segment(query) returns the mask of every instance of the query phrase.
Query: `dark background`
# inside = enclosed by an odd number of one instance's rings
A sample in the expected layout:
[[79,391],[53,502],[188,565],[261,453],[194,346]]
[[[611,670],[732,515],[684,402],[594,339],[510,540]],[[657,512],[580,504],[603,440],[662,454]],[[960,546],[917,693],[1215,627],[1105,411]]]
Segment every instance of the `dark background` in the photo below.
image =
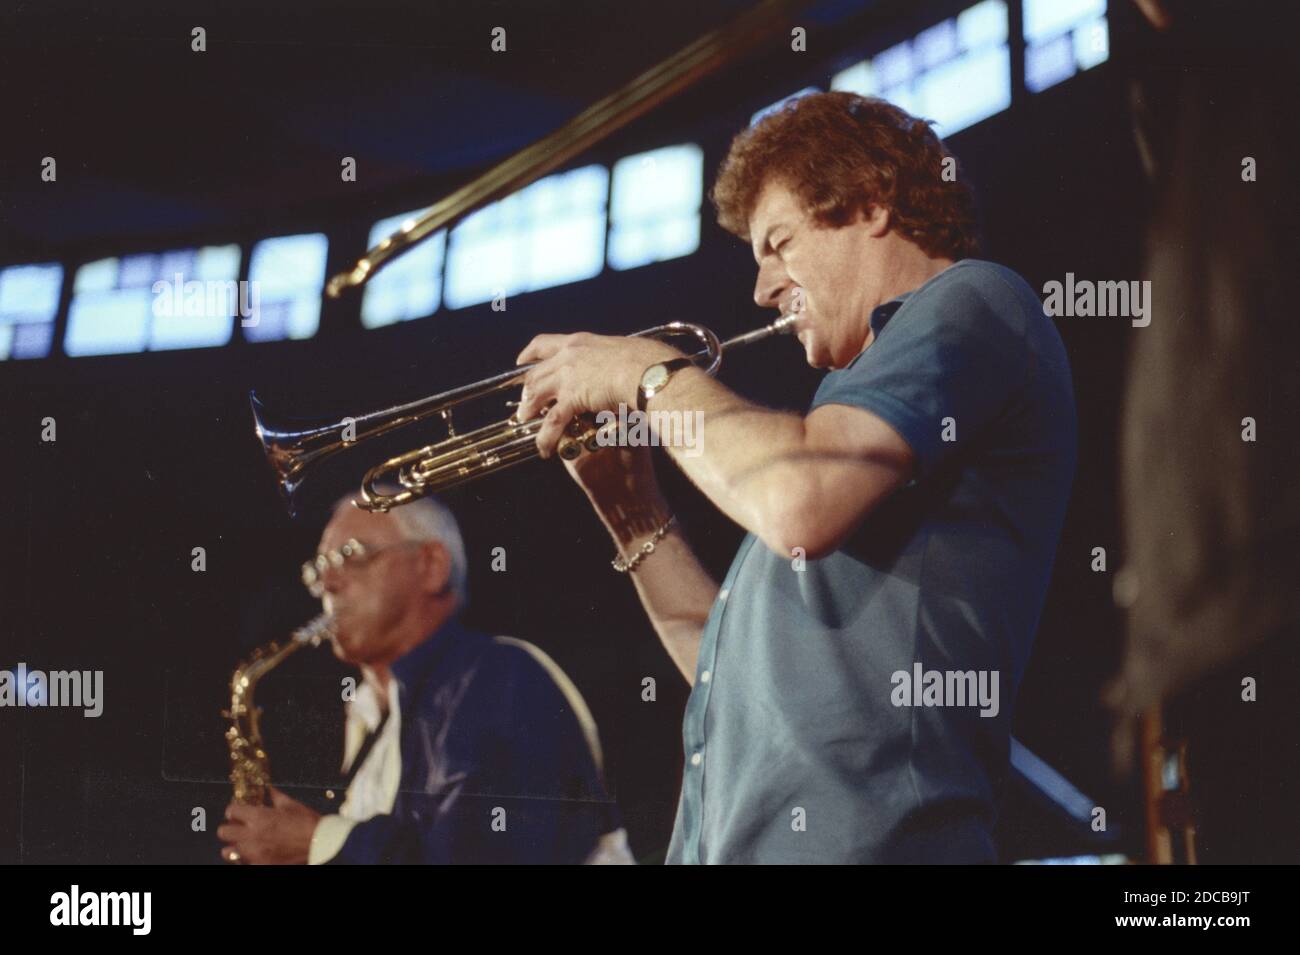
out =
[[[502,314],[483,305],[368,332],[359,325],[359,295],[325,303],[319,335],[306,340],[211,349],[76,359],[60,356],[68,292],[49,359],[0,363],[1,667],[105,670],[105,715],[85,720],[77,710],[0,710],[0,862],[216,862],[213,834],[191,832],[191,808],[206,807],[212,830],[229,793],[222,718],[230,670],[252,647],[285,635],[319,609],[297,583],[297,565],[314,551],[326,502],[349,488],[379,451],[355,453],[316,477],[313,510],[290,522],[253,435],[246,394],[255,387],[275,414],[324,421],[427,394],[506,369],[533,333],[582,329],[621,334],[680,317],[732,334],[770,319],[750,302],[754,268],[748,249],[711,223],[706,212],[699,252],[686,258],[513,298]],[[61,260],[70,279],[78,263],[113,254],[233,241],[245,249],[262,236],[321,230],[330,235],[329,275],[359,256],[373,220],[430,203],[744,7],[738,2],[508,4],[386,3],[252,4],[138,3],[128,14],[58,2],[7,5],[0,34],[0,264]],[[471,625],[537,642],[578,684],[599,722],[611,781],[638,857],[655,858],[668,842],[681,768],[680,718],[687,690],[645,620],[629,583],[609,570],[610,541],[558,464],[533,463],[448,494],[466,539],[471,567]],[[979,194],[987,257],[1015,268],[1036,288],[1071,271],[1083,278],[1137,278],[1148,199],[1128,121],[1126,85],[1136,14],[1112,3],[1110,62],[1031,98],[1017,78],[1013,108],[949,139]],[[1072,363],[1081,424],[1080,463],[1051,591],[1016,712],[1016,735],[1106,809],[1126,851],[1140,852],[1141,811],[1134,787],[1109,773],[1107,722],[1096,695],[1118,660],[1120,632],[1107,574],[1090,571],[1091,548],[1105,546],[1112,571],[1121,561],[1115,503],[1117,414],[1131,325],[1123,320],[1060,320]],[[706,183],[751,112],[971,4],[864,2],[817,4],[806,17],[810,53],[792,54],[786,39],[688,93],[585,154],[577,165],[689,140],[705,148]],[[272,757],[280,778],[314,784],[339,752],[338,667],[323,653],[299,656],[263,688]],[[819,380],[790,342],[771,342],[729,358],[721,377],[741,393],[775,406],[803,408]],[[672,498],[704,562],[720,579],[742,534],[673,472],[663,473]],[[1083,845],[1048,808],[1013,793],[1004,818],[1004,855],[1058,855]],[[488,53],[489,30],[506,26],[510,52]],[[41,156],[58,158],[58,184],[39,181]],[[357,157],[359,181],[340,183],[340,157]],[[208,52],[190,53],[189,29],[207,27]],[[1018,3],[1012,3],[1013,65],[1020,62]],[[658,701],[641,702],[643,677],[657,678]],[[39,440],[45,416],[57,419],[58,442]],[[506,548],[507,572],[491,572],[491,550]],[[206,548],[207,572],[191,571],[193,547]]]

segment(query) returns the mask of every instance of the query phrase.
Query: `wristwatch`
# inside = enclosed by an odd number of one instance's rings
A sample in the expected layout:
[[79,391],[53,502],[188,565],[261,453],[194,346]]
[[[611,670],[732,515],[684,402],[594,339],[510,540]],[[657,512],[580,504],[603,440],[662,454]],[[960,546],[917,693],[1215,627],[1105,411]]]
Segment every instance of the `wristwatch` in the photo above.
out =
[[645,412],[648,400],[664,388],[676,372],[693,364],[690,358],[679,357],[651,365],[643,372],[638,390],[637,407],[640,412]]

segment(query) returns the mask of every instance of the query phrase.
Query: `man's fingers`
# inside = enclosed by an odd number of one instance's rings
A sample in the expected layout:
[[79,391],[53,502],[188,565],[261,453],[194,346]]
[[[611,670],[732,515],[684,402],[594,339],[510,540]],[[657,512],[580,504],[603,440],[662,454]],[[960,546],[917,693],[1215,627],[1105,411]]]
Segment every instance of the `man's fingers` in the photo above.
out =
[[232,803],[227,806],[225,817],[229,820],[244,824],[249,824],[255,821],[261,813],[265,812],[265,808]]
[[216,832],[217,837],[220,841],[228,843],[235,843],[239,841],[248,834],[248,829],[245,825],[227,823],[220,826]]
[[543,459],[549,458],[553,453],[566,428],[576,413],[570,405],[557,403],[549,409],[544,419],[543,424],[536,437],[536,443],[540,454]]
[[519,421],[527,421],[539,416],[542,410],[554,401],[555,397],[552,370],[544,366],[531,370],[526,377],[516,413]]
[[292,798],[273,786],[269,786],[272,808],[282,808],[294,805],[297,801]]
[[516,365],[544,360],[552,356],[562,347],[564,340],[571,336],[558,334],[543,334],[534,337],[517,357]]

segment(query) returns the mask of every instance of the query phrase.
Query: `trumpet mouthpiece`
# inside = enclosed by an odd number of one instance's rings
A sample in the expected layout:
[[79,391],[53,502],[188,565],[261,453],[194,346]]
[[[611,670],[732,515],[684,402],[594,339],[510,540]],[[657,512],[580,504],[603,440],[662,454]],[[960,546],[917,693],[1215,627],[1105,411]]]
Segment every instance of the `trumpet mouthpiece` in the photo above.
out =
[[797,312],[793,312],[782,316],[775,321],[772,325],[773,331],[778,334],[787,334],[792,333],[799,316]]

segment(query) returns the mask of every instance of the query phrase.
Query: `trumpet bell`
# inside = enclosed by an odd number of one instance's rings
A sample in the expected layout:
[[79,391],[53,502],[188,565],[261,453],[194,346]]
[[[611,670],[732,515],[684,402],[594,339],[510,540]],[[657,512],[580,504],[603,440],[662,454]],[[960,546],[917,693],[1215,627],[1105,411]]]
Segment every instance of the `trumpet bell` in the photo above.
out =
[[345,445],[341,437],[341,423],[303,430],[295,431],[269,420],[266,408],[255,392],[250,392],[249,399],[253,417],[255,433],[277,481],[277,485],[291,515],[296,514],[296,494],[305,477],[310,465],[341,450]]

